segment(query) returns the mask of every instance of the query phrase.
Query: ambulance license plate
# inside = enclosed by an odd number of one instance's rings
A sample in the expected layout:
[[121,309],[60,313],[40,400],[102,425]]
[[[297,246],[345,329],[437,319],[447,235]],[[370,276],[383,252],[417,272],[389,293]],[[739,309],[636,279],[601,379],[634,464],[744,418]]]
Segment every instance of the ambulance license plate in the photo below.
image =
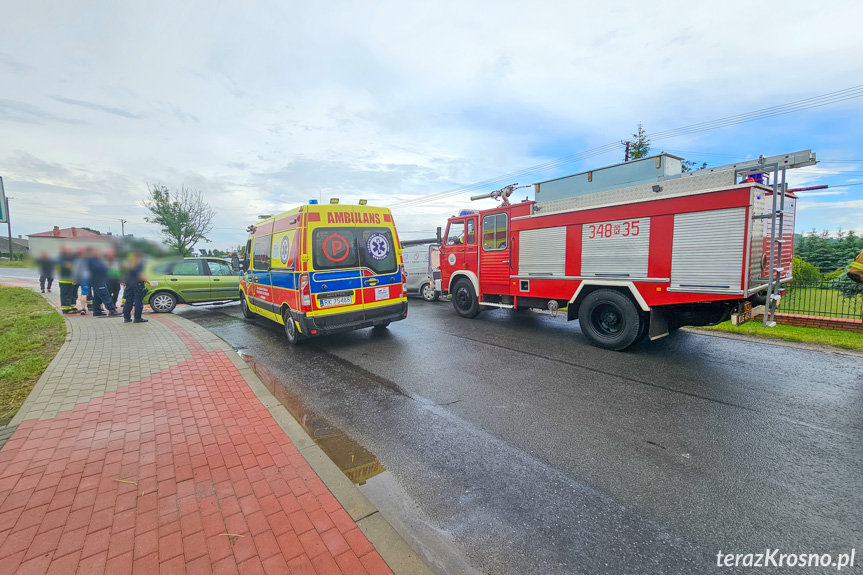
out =
[[353,302],[351,296],[344,296],[340,297],[328,298],[323,298],[319,300],[320,306],[324,307],[340,305],[349,305]]
[[376,301],[389,299],[389,286],[375,288],[375,299]]

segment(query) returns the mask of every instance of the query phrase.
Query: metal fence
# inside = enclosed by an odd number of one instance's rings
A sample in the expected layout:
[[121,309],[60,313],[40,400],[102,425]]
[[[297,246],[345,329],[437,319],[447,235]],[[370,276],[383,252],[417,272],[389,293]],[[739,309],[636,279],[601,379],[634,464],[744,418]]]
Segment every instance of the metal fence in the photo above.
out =
[[863,320],[863,284],[857,284],[843,277],[834,280],[810,281],[806,282],[796,281],[786,285],[786,293],[777,309],[778,312],[813,316],[858,319]]

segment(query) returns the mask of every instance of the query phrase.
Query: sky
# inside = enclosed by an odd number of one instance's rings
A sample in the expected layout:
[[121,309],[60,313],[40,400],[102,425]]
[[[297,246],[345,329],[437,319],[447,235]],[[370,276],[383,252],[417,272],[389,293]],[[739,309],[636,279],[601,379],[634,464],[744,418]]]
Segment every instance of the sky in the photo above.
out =
[[[197,2],[33,2],[5,4],[0,29],[0,169],[10,201],[13,236],[78,225],[118,234],[124,218],[126,233],[158,240],[159,228],[145,221],[148,184],[200,189],[217,214],[207,248],[229,249],[244,242],[245,228],[261,214],[279,213],[311,199],[390,205],[496,178],[629,138],[640,122],[649,134],[749,112],[863,85],[863,3],[855,2],[598,2],[428,2]],[[821,163],[789,173],[790,185],[830,185],[828,190],[800,193],[796,231],[863,229],[863,96],[784,115],[652,142],[654,152],[666,151],[710,166],[807,149],[815,151]],[[468,196],[516,182],[502,181],[472,191],[393,211],[402,239],[428,237],[460,208],[491,208],[492,200],[471,203]],[[528,184],[621,162],[623,145],[606,153],[522,175],[517,182]]]

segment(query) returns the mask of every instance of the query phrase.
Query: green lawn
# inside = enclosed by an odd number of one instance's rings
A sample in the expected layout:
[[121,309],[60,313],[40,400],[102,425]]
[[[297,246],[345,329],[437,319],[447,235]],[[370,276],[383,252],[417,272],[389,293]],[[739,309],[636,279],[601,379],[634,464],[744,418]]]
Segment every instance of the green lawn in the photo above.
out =
[[64,319],[51,304],[31,289],[0,286],[0,426],[6,425],[14,416],[64,341],[66,330]]
[[17,268],[22,268],[29,267],[27,263],[23,261],[0,260],[0,267]]
[[855,314],[859,317],[863,308],[863,296],[859,295],[852,298],[846,298],[837,289],[824,289],[804,287],[797,287],[788,291],[780,303],[778,312],[798,313],[810,315]]
[[863,333],[817,328],[792,326],[779,324],[772,328],[763,327],[759,318],[740,326],[734,326],[729,322],[725,322],[716,326],[697,328],[702,329],[757,336],[767,338],[798,342],[820,344],[845,349],[863,352]]

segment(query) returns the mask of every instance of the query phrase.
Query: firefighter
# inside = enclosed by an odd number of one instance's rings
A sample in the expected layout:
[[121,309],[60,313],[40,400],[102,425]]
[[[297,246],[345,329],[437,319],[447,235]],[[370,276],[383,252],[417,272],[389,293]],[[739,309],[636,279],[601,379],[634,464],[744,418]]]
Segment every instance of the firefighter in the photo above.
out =
[[59,275],[58,282],[60,286],[61,310],[63,314],[74,313],[78,311],[75,305],[77,296],[77,286],[74,282],[73,278],[75,263],[75,258],[69,246],[63,245],[61,248],[61,253],[58,261]]
[[853,281],[857,283],[863,283],[863,251],[857,256],[854,262],[851,263],[849,271],[847,272],[847,276]]

